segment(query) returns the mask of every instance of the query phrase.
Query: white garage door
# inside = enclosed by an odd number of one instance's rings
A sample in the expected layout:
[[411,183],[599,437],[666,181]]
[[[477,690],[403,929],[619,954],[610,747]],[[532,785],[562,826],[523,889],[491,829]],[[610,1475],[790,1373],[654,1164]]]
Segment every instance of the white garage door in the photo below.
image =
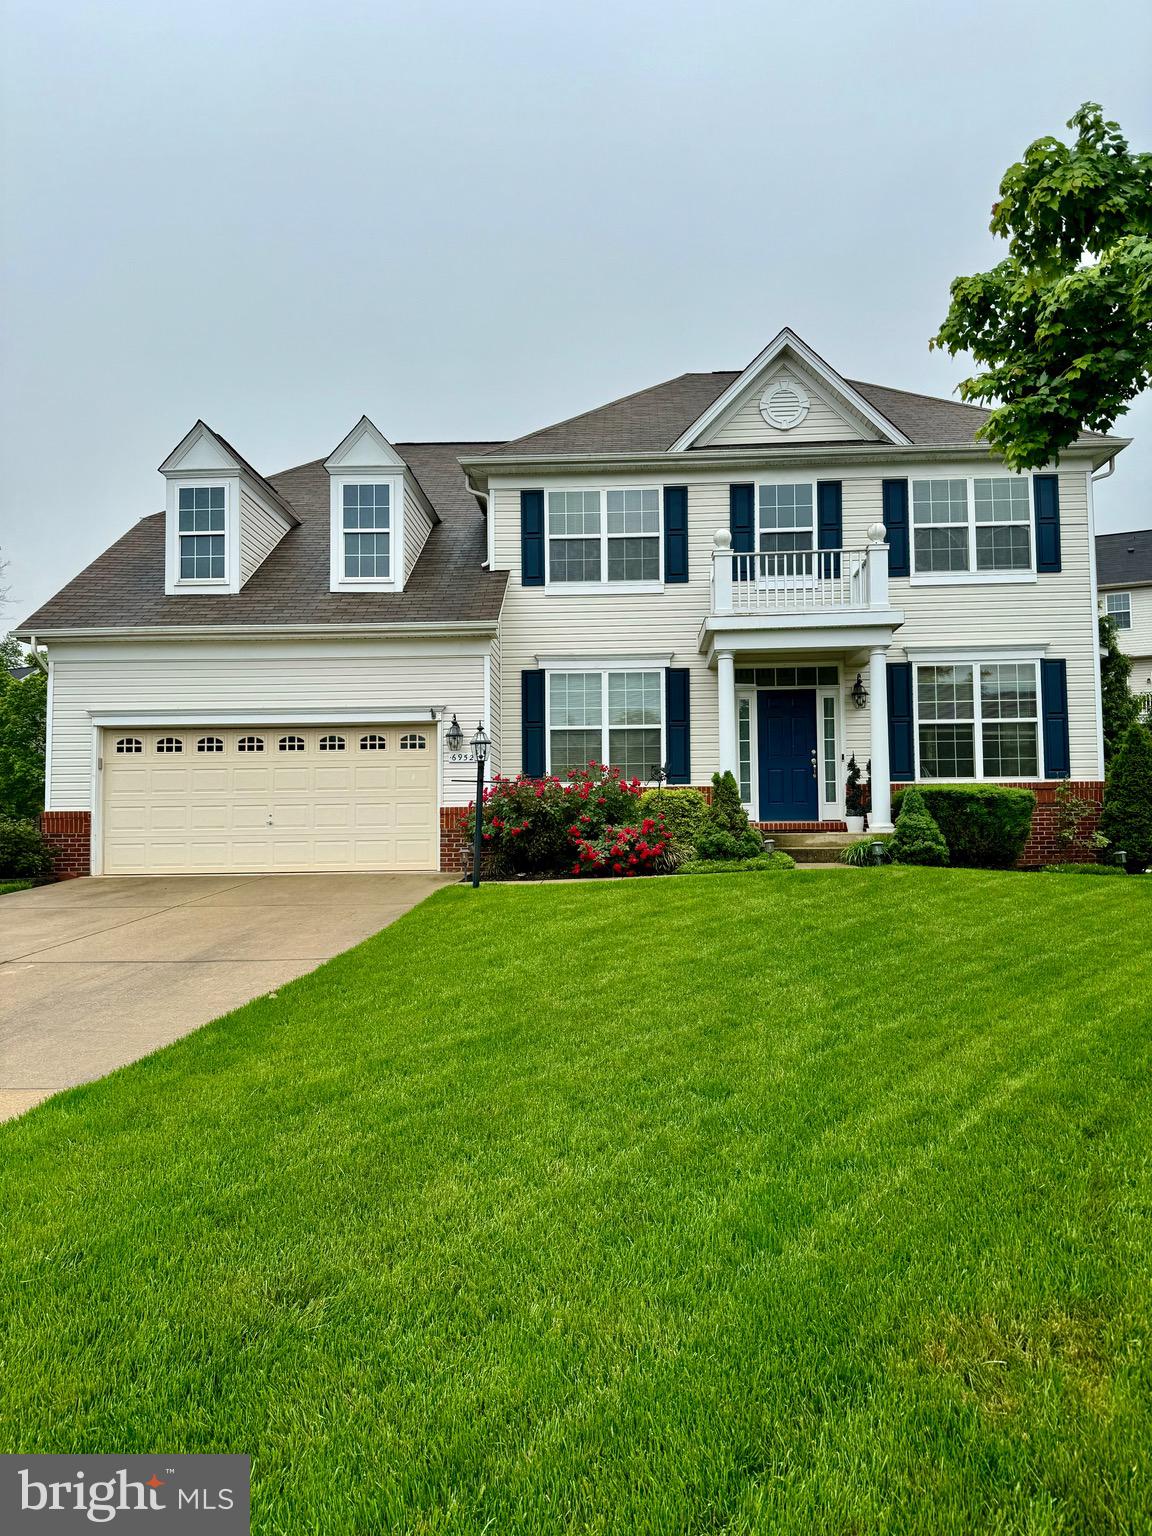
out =
[[103,869],[105,874],[276,872],[366,870],[432,870],[439,864],[435,735],[426,724],[310,727],[107,729],[103,742]]

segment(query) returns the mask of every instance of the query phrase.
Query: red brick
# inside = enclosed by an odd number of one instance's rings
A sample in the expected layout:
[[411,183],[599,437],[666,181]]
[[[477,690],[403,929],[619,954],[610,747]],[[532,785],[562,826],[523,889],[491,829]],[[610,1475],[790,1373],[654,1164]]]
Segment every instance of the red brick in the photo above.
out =
[[90,875],[91,869],[91,813],[87,811],[46,811],[41,814],[41,829],[53,848],[53,869],[56,878],[60,880]]

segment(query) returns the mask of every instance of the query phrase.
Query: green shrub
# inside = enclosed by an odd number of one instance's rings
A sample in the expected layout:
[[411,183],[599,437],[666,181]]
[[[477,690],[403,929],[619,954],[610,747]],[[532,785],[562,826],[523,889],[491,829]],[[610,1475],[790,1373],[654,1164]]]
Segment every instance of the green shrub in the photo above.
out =
[[939,827],[929,811],[919,790],[915,787],[911,787],[901,794],[901,804],[894,831],[888,846],[894,862],[905,864],[940,867],[949,864],[949,850]]
[[53,870],[52,847],[44,837],[37,821],[0,816],[0,880],[25,880],[40,882],[49,879]]
[[748,818],[741,799],[738,783],[730,770],[722,774],[714,773],[712,777],[713,793],[711,804],[708,811],[708,819],[715,825],[736,835],[749,827]]
[[1130,726],[1110,764],[1106,781],[1100,829],[1113,849],[1126,851],[1129,872],[1140,872],[1152,863],[1152,731],[1138,723]]
[[723,860],[697,859],[687,861],[680,865],[678,874],[704,874],[750,872],[785,871],[795,869],[795,861],[783,851],[777,850],[770,854],[766,853],[747,859]]
[[715,861],[755,858],[763,852],[763,837],[752,829],[740,797],[739,788],[732,772],[712,774],[713,794],[705,819],[698,825],[693,838],[693,844],[698,860]]
[[861,773],[854,755],[848,759],[845,789],[845,813],[849,816],[866,816],[871,808],[870,783],[863,783]]
[[708,801],[700,791],[692,788],[654,788],[646,791],[639,800],[639,814],[644,817],[663,818],[665,829],[675,845],[681,848],[694,848],[696,844],[696,833],[708,817]]
[[698,859],[704,861],[738,860],[758,857],[763,851],[763,838],[748,826],[741,832],[732,832],[706,821],[698,830],[693,845]]
[[1066,874],[1070,873],[1109,876],[1126,874],[1125,870],[1121,866],[1090,863],[1067,862],[1043,866],[1041,872],[1056,874]]
[[876,863],[872,844],[878,842],[882,843],[887,847],[891,839],[891,834],[878,834],[866,836],[854,842],[844,849],[839,857],[842,863],[858,867],[873,867]]
[[[920,785],[915,789],[943,837],[953,866],[998,869],[1014,868],[1021,856],[1031,828],[1036,796],[1031,790],[994,785]],[[896,794],[893,807],[896,815],[912,788]]]

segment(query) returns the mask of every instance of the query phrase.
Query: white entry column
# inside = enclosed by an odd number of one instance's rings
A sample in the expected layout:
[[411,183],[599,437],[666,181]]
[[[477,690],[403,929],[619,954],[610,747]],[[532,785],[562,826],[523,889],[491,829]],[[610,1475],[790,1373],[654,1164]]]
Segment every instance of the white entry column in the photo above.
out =
[[886,669],[886,647],[876,647],[871,650],[869,664],[869,692],[871,743],[871,808],[869,826],[871,831],[884,832],[892,830],[891,805],[891,783],[889,753],[888,701]]
[[729,771],[739,780],[736,711],[734,654],[730,651],[718,651],[717,657],[718,713],[719,739],[719,764],[721,773]]

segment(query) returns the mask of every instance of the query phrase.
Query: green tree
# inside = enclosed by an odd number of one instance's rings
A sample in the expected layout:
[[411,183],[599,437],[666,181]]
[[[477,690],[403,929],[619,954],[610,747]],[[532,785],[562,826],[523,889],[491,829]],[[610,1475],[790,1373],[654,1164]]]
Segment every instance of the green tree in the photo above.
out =
[[38,816],[44,804],[45,739],[47,694],[46,679],[38,669],[21,681],[10,678],[5,670],[0,681],[0,813],[9,817],[28,818]]
[[0,669],[4,674],[8,674],[11,668],[18,667],[24,664],[24,655],[23,648],[14,635],[9,634],[0,639]]
[[1130,688],[1131,661],[1121,648],[1119,632],[1114,617],[1103,613],[1099,618],[1100,672],[1105,762],[1110,762],[1130,727],[1139,718],[1139,704]]
[[1100,829],[1113,849],[1126,851],[1128,870],[1138,872],[1152,864],[1152,731],[1137,723],[1130,726],[1111,764],[1106,782]]
[[929,866],[946,866],[950,861],[947,845],[938,825],[928,809],[922,793],[913,785],[902,793],[900,809],[892,836],[888,843],[888,851],[895,863]]
[[1132,153],[1116,122],[1104,121],[1100,106],[1088,101],[1068,121],[1078,135],[1071,146],[1054,137],[1038,138],[1003,176],[989,229],[1009,242],[1009,255],[990,271],[953,279],[949,312],[931,346],[970,355],[985,369],[959,384],[963,400],[996,405],[980,433],[1016,471],[1047,465],[1086,428],[1107,432],[1130,401],[1152,381],[1152,154]]

